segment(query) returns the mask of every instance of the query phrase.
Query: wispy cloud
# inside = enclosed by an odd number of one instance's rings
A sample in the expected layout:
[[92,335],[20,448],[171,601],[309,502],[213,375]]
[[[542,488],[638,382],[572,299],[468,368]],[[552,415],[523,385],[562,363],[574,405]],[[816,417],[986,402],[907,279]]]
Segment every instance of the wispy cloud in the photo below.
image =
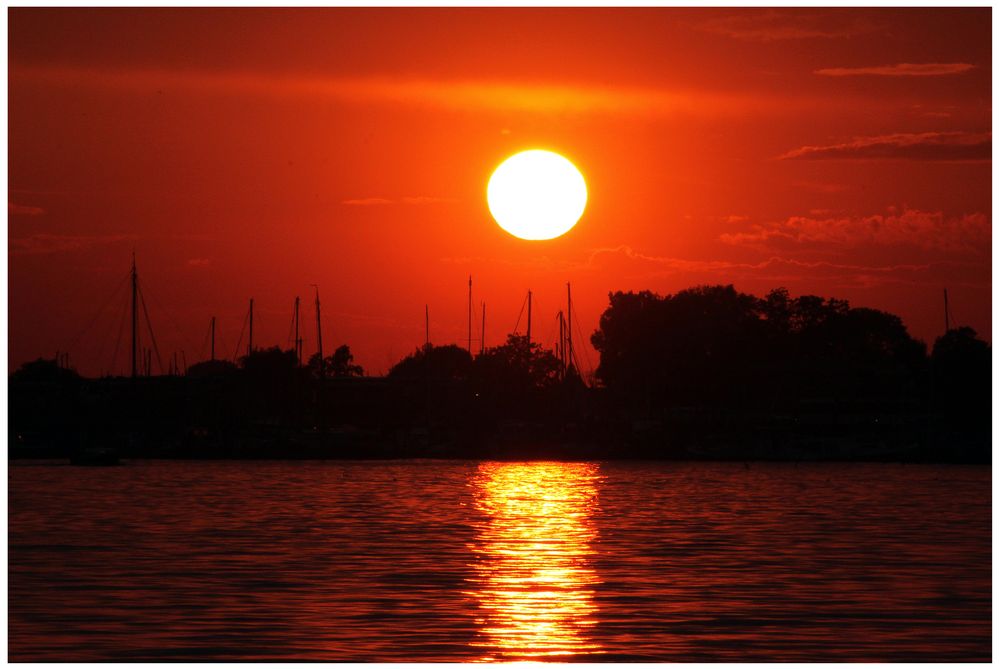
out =
[[671,278],[679,277],[685,282],[731,282],[737,280],[767,281],[773,286],[805,280],[831,282],[841,285],[867,287],[889,284],[923,285],[938,282],[939,272],[946,272],[951,283],[973,286],[987,285],[991,279],[987,268],[983,275],[980,263],[946,260],[924,263],[863,264],[859,263],[799,260],[785,255],[772,255],[758,262],[743,262],[724,260],[694,260],[645,254],[623,245],[593,250],[587,264],[596,270],[610,263],[627,263],[637,269],[635,276],[645,280],[662,277]]
[[11,82],[32,82],[62,87],[79,86],[163,92],[166,96],[178,90],[197,91],[210,95],[300,96],[334,100],[351,104],[392,104],[448,110],[551,113],[719,116],[743,116],[756,113],[794,113],[809,109],[825,108],[836,102],[828,99],[789,95],[778,98],[743,92],[717,91],[695,88],[680,89],[616,85],[523,83],[500,80],[401,79],[383,77],[349,78],[321,77],[218,70],[94,69],[55,66],[21,65],[14,63],[8,68]]
[[8,204],[8,212],[9,216],[23,216],[34,217],[44,215],[45,211],[42,207],[17,204],[10,202]]
[[391,204],[393,200],[379,197],[368,197],[366,198],[359,198],[343,200],[342,204],[350,206],[378,206]]
[[724,260],[693,260],[643,254],[626,245],[596,249],[591,252],[589,262],[596,265],[602,255],[618,255],[634,260],[639,260],[663,266],[678,272],[712,272],[742,270],[762,270],[779,266],[790,266],[806,269],[828,269],[875,272],[889,272],[901,269],[910,270],[921,270],[929,268],[930,264],[909,264],[871,265],[847,264],[822,261],[805,261],[782,257],[774,256],[756,263],[740,262]]
[[415,205],[423,205],[445,203],[454,203],[459,200],[452,198],[429,196],[409,196],[401,198],[401,202],[404,204]]
[[893,262],[875,264],[819,259],[800,259],[793,256],[799,250],[792,245],[782,250],[772,249],[759,261],[742,261],[720,258],[694,259],[655,255],[640,251],[628,245],[593,248],[586,255],[572,259],[536,258],[514,261],[508,258],[490,257],[464,257],[440,258],[441,262],[460,265],[499,265],[560,275],[567,273],[604,273],[610,271],[621,280],[647,281],[662,278],[691,283],[702,282],[731,282],[738,279],[767,281],[773,285],[804,280],[834,281],[842,285],[868,286],[892,283],[921,284],[937,281],[939,271],[946,271],[950,280],[965,285],[982,285],[991,282],[989,267],[979,259],[959,258],[942,259],[931,262]]
[[960,74],[973,69],[974,65],[966,63],[898,63],[900,64],[862,67],[853,67],[827,68],[816,70],[815,74],[835,77],[866,76],[942,76]]
[[187,265],[190,267],[199,268],[203,268],[207,267],[211,265],[211,260],[208,258],[192,258],[187,261]]
[[719,239],[726,244],[774,248],[812,244],[839,247],[855,247],[863,245],[896,246],[906,245],[946,252],[986,252],[991,244],[991,227],[988,217],[982,212],[947,218],[943,213],[908,209],[903,211],[860,217],[828,217],[824,218],[797,216],[783,221],[752,225],[748,231],[722,234]]
[[794,149],[780,156],[779,159],[818,160],[866,160],[889,159],[912,160],[981,161],[991,159],[991,133],[951,132],[928,132],[924,133],[899,133],[875,136],[856,137],[846,142],[836,144],[807,146]]
[[371,197],[342,200],[342,204],[350,206],[379,206],[396,204],[411,205],[425,205],[458,202],[452,198],[420,195],[422,196],[406,196],[397,200],[381,197]]
[[837,20],[831,13],[811,11],[806,13],[756,9],[758,10],[747,10],[708,20],[700,24],[700,28],[705,31],[745,41],[764,42],[791,40],[847,38],[872,32],[878,28],[868,21],[851,18],[844,20]]
[[81,236],[46,234],[36,234],[31,236],[9,239],[8,252],[14,255],[24,255],[49,254],[82,250],[101,245],[137,239],[135,235],[127,235],[121,234],[115,235]]

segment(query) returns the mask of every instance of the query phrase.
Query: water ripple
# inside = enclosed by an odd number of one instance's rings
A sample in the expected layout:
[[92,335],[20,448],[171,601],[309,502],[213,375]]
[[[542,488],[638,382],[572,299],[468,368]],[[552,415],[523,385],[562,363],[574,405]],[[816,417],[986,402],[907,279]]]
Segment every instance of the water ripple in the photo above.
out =
[[9,467],[9,656],[12,661],[476,661],[545,660],[638,661],[987,661],[991,659],[991,481],[989,468],[879,465],[743,465],[655,463],[500,463],[404,461],[331,463],[137,462],[120,468]]

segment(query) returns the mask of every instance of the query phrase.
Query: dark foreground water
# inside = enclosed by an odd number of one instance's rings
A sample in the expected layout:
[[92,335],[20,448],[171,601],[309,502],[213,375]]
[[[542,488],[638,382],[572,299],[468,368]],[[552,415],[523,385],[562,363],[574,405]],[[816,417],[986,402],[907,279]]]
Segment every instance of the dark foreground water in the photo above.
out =
[[756,465],[649,463],[528,463],[404,461],[398,462],[137,462],[113,469],[11,463],[9,474],[9,660],[223,660],[496,661],[530,659],[613,661],[991,660],[991,476],[989,468],[882,465]]

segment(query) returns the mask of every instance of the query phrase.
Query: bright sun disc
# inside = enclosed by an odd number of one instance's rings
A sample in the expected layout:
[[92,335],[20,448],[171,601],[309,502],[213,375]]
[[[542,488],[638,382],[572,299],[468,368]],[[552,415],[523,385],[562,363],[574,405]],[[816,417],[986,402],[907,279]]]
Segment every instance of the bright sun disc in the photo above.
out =
[[558,154],[544,150],[529,150],[514,155],[503,162],[492,174],[487,189],[487,198],[489,209],[497,223],[510,234],[525,240],[546,240],[556,238],[571,229],[580,218],[586,206],[587,190],[582,174],[569,160]]

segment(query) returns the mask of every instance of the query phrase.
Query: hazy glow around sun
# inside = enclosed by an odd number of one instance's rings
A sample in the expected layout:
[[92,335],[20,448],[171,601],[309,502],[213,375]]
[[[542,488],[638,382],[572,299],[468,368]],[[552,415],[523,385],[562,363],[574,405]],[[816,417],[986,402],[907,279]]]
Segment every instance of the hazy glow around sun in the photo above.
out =
[[548,240],[562,235],[572,228],[583,214],[587,200],[587,189],[582,174],[569,160],[554,152],[543,150],[529,150],[515,154],[500,164],[491,176],[487,189],[487,198],[489,209],[497,223],[510,234],[525,240]]

